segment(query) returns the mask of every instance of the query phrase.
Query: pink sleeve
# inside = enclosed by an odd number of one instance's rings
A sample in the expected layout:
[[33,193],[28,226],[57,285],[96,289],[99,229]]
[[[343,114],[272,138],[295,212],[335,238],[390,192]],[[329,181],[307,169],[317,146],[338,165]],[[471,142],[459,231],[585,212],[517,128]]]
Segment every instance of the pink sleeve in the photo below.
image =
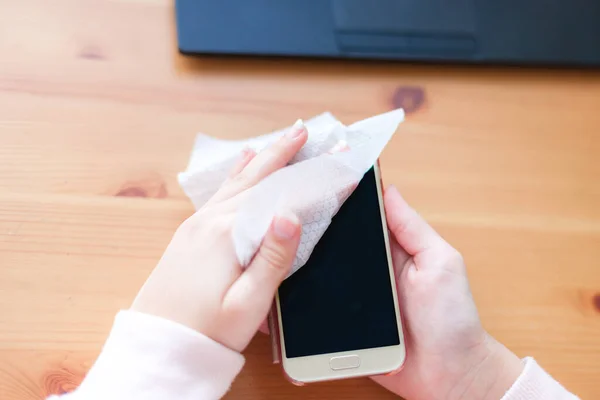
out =
[[80,386],[75,392],[62,396],[50,397],[55,400],[137,400],[141,399],[148,400],[179,399],[177,400],[220,399],[227,391],[231,383],[243,367],[244,359],[242,355],[187,327],[165,319],[129,310],[118,312],[112,330],[99,357]]
[[569,400],[578,399],[578,397],[569,392],[541,368],[533,358],[524,358],[525,367],[524,370],[517,380],[509,390],[503,397],[502,400]]

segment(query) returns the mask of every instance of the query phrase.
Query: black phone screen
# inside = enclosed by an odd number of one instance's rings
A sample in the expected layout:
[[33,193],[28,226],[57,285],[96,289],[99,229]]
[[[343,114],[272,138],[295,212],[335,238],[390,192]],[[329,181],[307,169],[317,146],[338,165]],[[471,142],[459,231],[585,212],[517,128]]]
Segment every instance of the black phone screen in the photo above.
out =
[[365,175],[354,192],[343,205],[314,250],[308,262],[299,270],[283,282],[279,289],[279,297],[286,356],[290,358],[395,345],[400,343],[387,257],[380,211],[380,204],[377,190],[375,173],[372,168]]

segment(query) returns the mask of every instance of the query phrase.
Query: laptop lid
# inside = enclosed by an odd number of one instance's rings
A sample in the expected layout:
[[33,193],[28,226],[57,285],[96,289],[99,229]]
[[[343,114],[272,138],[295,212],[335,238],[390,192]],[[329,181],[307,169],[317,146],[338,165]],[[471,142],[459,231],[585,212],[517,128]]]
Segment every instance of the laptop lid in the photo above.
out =
[[467,63],[536,64],[600,66],[600,2],[593,0],[508,0],[498,1],[476,0],[246,0],[176,0],[176,12],[179,49],[182,53],[199,54],[223,54],[388,59],[422,61],[446,61]]

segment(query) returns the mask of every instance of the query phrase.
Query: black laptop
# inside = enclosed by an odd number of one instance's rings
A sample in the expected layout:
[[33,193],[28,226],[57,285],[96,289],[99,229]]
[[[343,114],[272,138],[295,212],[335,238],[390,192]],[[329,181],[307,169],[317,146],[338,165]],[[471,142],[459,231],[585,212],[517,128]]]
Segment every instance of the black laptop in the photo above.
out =
[[434,62],[600,66],[600,0],[176,0],[178,43],[181,52],[187,54],[218,54],[407,60]]

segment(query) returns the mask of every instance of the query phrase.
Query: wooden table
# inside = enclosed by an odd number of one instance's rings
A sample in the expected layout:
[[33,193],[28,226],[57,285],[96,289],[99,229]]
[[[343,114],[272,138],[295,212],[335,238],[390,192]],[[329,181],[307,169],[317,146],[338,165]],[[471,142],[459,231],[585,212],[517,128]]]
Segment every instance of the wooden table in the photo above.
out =
[[[584,398],[600,398],[600,77],[598,72],[471,68],[349,62],[224,59],[190,59],[177,55],[172,2],[166,0],[116,0],[0,1],[0,399],[34,399],[75,388],[97,355],[118,309],[127,307],[161,254],[178,224],[194,211],[175,180],[186,165],[196,131],[238,139],[266,132],[329,109],[346,123],[403,105],[412,112],[382,157],[384,179],[399,186],[405,197],[466,256],[474,294],[484,323],[490,332],[521,356],[534,355],[549,372]],[[394,397],[368,380],[354,380],[297,388],[287,383],[276,366],[271,365],[268,339],[260,335],[247,350],[248,364],[228,395],[229,399],[390,399]]]

